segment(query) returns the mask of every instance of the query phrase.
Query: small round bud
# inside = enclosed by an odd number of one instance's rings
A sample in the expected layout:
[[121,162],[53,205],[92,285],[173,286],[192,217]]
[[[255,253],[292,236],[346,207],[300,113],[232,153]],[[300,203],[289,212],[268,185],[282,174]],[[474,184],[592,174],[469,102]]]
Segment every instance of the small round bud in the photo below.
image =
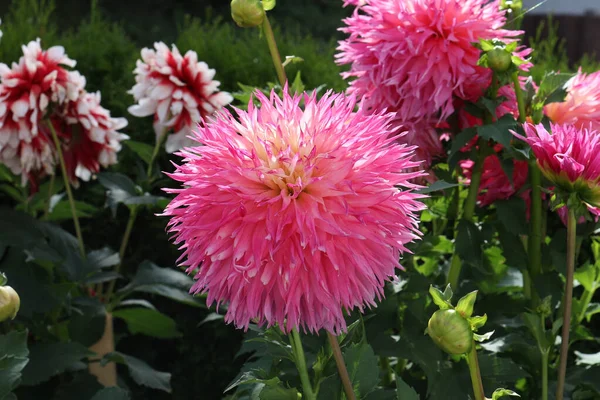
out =
[[20,299],[18,294],[12,287],[8,286],[0,286],[0,322],[4,321],[8,319],[14,319],[19,311],[20,305]]
[[503,49],[499,48],[495,48],[487,53],[488,59],[488,65],[493,71],[498,72],[503,72],[509,69],[512,63],[512,57],[510,53]]
[[231,0],[231,16],[238,26],[246,28],[259,26],[263,23],[265,16],[265,12],[260,0]]
[[429,321],[428,326],[428,333],[437,346],[446,352],[453,355],[459,355],[467,353],[471,350],[473,343],[473,334],[469,322],[454,310],[446,309],[448,310],[440,310],[435,312]]

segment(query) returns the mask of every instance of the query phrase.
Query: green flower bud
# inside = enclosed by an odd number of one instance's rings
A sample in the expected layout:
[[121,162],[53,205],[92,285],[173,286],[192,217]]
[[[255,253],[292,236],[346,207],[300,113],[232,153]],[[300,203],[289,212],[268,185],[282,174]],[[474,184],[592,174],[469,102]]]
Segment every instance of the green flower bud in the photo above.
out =
[[488,65],[493,71],[498,72],[503,72],[507,71],[512,64],[512,55],[504,49],[496,48],[491,50],[487,53],[488,61]]
[[261,0],[231,0],[231,16],[238,26],[246,28],[259,26],[263,23],[265,16],[265,12]]
[[440,310],[435,312],[429,321],[428,326],[428,333],[437,346],[446,352],[453,355],[459,355],[467,353],[471,350],[473,343],[473,334],[469,322],[464,318],[455,310],[448,309],[446,310]]
[[20,305],[20,299],[18,294],[12,287],[8,286],[0,286],[0,322],[4,321],[8,319],[14,319],[19,311]]

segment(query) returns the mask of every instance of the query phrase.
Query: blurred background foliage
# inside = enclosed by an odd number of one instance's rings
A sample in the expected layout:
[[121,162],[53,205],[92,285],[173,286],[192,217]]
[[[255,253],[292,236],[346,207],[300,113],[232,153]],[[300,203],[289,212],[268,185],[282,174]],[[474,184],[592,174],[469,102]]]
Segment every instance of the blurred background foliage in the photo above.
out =
[[[87,79],[88,91],[102,91],[103,104],[115,116],[128,117],[129,125],[125,131],[133,140],[151,143],[154,135],[149,118],[141,119],[128,116],[127,107],[132,104],[132,97],[125,91],[134,85],[133,70],[141,48],[152,46],[155,41],[176,44],[182,53],[190,49],[217,71],[216,77],[225,91],[239,90],[238,83],[262,87],[276,80],[266,44],[258,38],[258,30],[236,28],[229,16],[229,2],[224,0],[146,0],[142,3],[117,0],[15,0],[0,2],[3,36],[0,42],[0,62],[9,63],[17,60],[21,53],[21,45],[40,37],[44,47],[61,44],[71,58],[77,60],[77,68]],[[238,372],[244,360],[235,357],[240,347],[243,334],[220,321],[201,323],[208,313],[156,298],[152,301],[175,319],[183,335],[179,339],[155,341],[141,335],[118,342],[117,348],[127,348],[127,352],[172,373],[173,395],[132,386],[135,398],[154,399],[179,399],[198,398],[198,392],[205,399],[220,398],[224,388]],[[281,0],[271,15],[282,54],[301,57],[305,62],[288,66],[289,76],[295,76],[299,70],[307,89],[323,85],[338,91],[344,90],[346,85],[340,76],[341,69],[334,62],[336,42],[343,36],[338,30],[342,18],[351,12],[351,8],[341,8],[341,0]],[[176,265],[177,251],[168,241],[164,230],[166,221],[147,212],[135,226],[127,259],[133,267],[146,258],[164,266]],[[547,70],[574,70],[581,64],[585,70],[599,69],[598,63],[590,55],[578,62],[569,62],[556,22],[550,20],[535,32],[526,33],[534,49],[533,60],[538,75]],[[127,212],[118,212],[115,217],[106,209],[103,218],[83,220],[84,237],[92,249],[106,244],[117,249],[126,223]],[[89,185],[79,189],[76,195],[101,208],[105,195],[99,185]],[[125,148],[115,169],[130,174],[144,170]],[[161,163],[165,171],[171,167],[165,156]]]

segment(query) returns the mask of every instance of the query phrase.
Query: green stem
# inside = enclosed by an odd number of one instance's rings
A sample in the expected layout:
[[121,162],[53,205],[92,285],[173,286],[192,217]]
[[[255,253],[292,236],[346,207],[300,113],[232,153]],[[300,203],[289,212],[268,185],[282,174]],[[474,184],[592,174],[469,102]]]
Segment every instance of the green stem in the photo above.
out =
[[568,211],[567,238],[567,266],[566,285],[564,297],[564,307],[562,333],[562,338],[556,397],[556,400],[563,400],[566,375],[568,353],[569,347],[569,338],[571,321],[572,305],[572,298],[574,274],[576,239],[576,217],[572,206]]
[[343,357],[338,341],[337,337],[329,332],[327,332],[328,337],[330,345],[332,349],[333,353],[344,391],[347,400],[356,400],[356,397],[353,388]]
[[51,199],[54,189],[55,178],[55,174],[52,174],[50,178],[50,179],[47,196],[47,201],[45,207],[43,218],[46,221],[48,217],[50,212],[50,205]]
[[580,313],[577,318],[577,323],[581,323],[585,317],[585,316],[588,306],[592,300],[592,299],[594,295],[594,291],[584,290],[584,292],[582,295],[580,302],[582,305],[582,309],[581,307]]
[[290,342],[294,355],[295,363],[299,373],[303,389],[303,399],[312,400],[316,400],[316,397],[313,392],[309,377],[304,353],[299,333],[295,329],[290,332]]
[[61,146],[59,139],[52,123],[48,119],[47,124],[49,128],[58,154],[61,171],[70,206],[79,247],[82,258],[86,256],[84,243],[78,217],[77,215],[75,203],[71,188],[64,158]]
[[473,341],[472,347],[469,353],[467,353],[467,362],[469,369],[475,400],[486,400],[478,361],[475,342]]
[[[529,272],[533,281],[542,271],[541,261],[542,235],[542,203],[541,180],[541,173],[535,162],[531,162],[529,166],[529,176],[531,187],[530,229],[528,241]],[[536,293],[532,285],[531,292]]]
[[393,381],[393,371],[390,365],[390,361],[388,357],[383,357],[383,356],[379,358],[380,360],[380,366],[383,373],[383,380],[382,384],[386,387],[390,385]]
[[[472,223],[475,210],[477,198],[483,170],[484,162],[487,150],[487,144],[481,139],[478,144],[479,148],[476,161],[473,167],[468,194],[464,204],[462,218]],[[462,264],[460,258],[456,252],[453,255],[446,283],[451,285],[453,289],[457,290]]]
[[166,128],[162,133],[162,135],[158,138],[157,139],[153,151],[150,162],[149,162],[146,173],[147,178],[150,182],[151,178],[151,175],[153,171],[153,166],[156,159],[160,150],[168,135],[168,128]]
[[526,107],[523,92],[520,85],[519,76],[519,72],[515,71],[512,75],[512,79],[515,93],[517,101],[519,114],[518,120],[521,124],[526,122]]
[[277,74],[279,82],[282,88],[286,85],[287,80],[284,68],[282,63],[281,58],[274,35],[271,25],[267,16],[265,15],[262,26],[264,35],[265,35],[271,55]]
[[542,400],[548,400],[548,366],[549,352],[549,350],[542,351],[541,356],[542,362],[541,366],[542,370]]

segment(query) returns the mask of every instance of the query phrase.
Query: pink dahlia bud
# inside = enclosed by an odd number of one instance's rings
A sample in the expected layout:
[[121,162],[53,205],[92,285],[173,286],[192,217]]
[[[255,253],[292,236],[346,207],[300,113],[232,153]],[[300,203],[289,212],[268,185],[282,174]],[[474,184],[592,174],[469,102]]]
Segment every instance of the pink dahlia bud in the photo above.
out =
[[334,333],[347,330],[343,312],[377,305],[375,300],[382,296],[385,282],[394,278],[400,254],[406,251],[406,244],[418,238],[418,211],[424,207],[409,180],[422,176],[419,172],[403,172],[418,166],[412,159],[412,149],[389,138],[395,134],[390,127],[392,116],[388,114],[367,115],[361,108],[355,113],[356,98],[327,93],[318,101],[315,94],[290,95],[286,86],[281,100],[273,90],[268,98],[259,91],[254,95],[261,104],[259,109],[249,102],[248,111],[236,110],[236,117],[225,110],[194,131],[194,139],[203,146],[189,147],[178,153],[185,159],[170,176],[181,184],[181,188],[165,190],[176,195],[163,214],[171,217],[169,227],[182,251],[183,264],[196,280],[192,293],[206,292],[209,304],[228,303],[226,321],[246,329],[253,319],[260,325],[277,325],[285,331],[301,328],[315,332],[322,328]]
[[193,129],[208,116],[230,103],[233,99],[229,93],[217,90],[221,83],[213,79],[215,73],[215,69],[210,69],[206,63],[198,61],[197,54],[189,50],[183,57],[174,45],[171,51],[163,42],[154,44],[155,49],[144,48],[141,53],[143,60],[138,60],[135,72],[137,84],[128,92],[134,96],[137,103],[128,109],[131,114],[138,117],[154,116],[154,128],[158,140],[169,131],[173,131],[166,140],[166,150],[170,153],[194,143],[189,137]]
[[427,333],[438,347],[449,354],[456,355],[460,355],[468,353],[471,349],[473,345],[473,334],[471,326],[469,322],[455,310],[451,309],[437,310],[429,320],[428,324]]
[[367,108],[378,110],[383,109],[396,111],[401,121],[414,121],[435,116],[444,119],[454,112],[453,99],[477,100],[491,81],[491,70],[477,65],[482,52],[472,44],[479,41],[496,39],[506,42],[513,41],[521,32],[501,29],[506,22],[505,13],[499,9],[499,1],[477,0],[422,0],[416,1],[394,0],[366,0],[366,4],[344,21],[346,25],[341,30],[349,35],[338,47],[337,63],[351,65],[349,72],[342,74],[346,78],[355,78],[350,84],[349,92],[365,98]]
[[261,0],[231,0],[231,16],[238,26],[246,28],[259,26],[263,23],[265,16],[265,12]]
[[572,124],[579,128],[591,128],[600,132],[600,71],[587,75],[580,70],[576,76],[568,82],[566,87],[567,93],[564,102],[556,103],[550,103],[544,107],[544,112],[552,122],[559,124]]
[[56,159],[51,138],[40,129],[51,108],[50,104],[61,106],[67,102],[76,100],[85,85],[85,81],[78,73],[66,70],[65,67],[73,67],[76,63],[67,57],[62,47],[56,46],[42,51],[39,39],[23,47],[23,54],[18,63],[14,63],[11,68],[4,64],[0,64],[0,162],[6,165],[16,174],[22,174],[23,180],[37,180],[41,174],[53,174]]
[[526,124],[524,126],[526,137],[513,133],[530,145],[544,176],[556,186],[555,191],[567,198],[573,193],[589,207],[600,207],[600,133],[590,129],[580,129],[571,125],[565,125],[551,124],[551,133],[541,124],[536,125]]
[[16,291],[12,287],[8,286],[0,286],[0,323],[8,319],[14,319],[16,316],[20,308],[20,298]]
[[127,126],[127,120],[123,118],[112,118],[109,111],[100,105],[101,97],[100,92],[94,93],[83,92],[76,101],[68,102],[62,111],[52,116],[52,122],[63,146],[63,154],[70,180],[76,185],[78,178],[86,182],[103,167],[105,168],[117,163],[117,154],[121,149],[121,141],[128,139],[128,136],[117,131]]

